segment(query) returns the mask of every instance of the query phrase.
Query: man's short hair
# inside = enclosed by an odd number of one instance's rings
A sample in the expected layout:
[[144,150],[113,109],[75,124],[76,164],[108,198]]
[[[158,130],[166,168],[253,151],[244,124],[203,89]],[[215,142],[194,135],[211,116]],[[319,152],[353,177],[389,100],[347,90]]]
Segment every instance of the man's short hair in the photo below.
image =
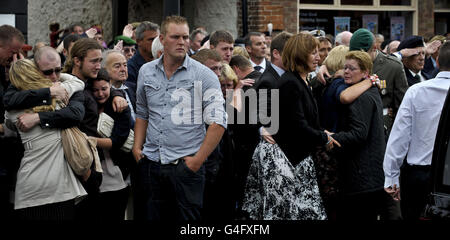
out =
[[286,42],[287,42],[288,39],[293,36],[293,34],[285,31],[284,31],[280,33],[275,37],[273,38],[271,43],[270,50],[271,56],[273,56],[273,50],[277,49],[280,54],[281,55]]
[[25,40],[23,34],[17,29],[16,28],[9,25],[4,25],[0,26],[0,44],[8,44],[15,38],[20,42],[25,42]]
[[67,52],[68,50],[68,49],[70,45],[70,43],[75,42],[83,37],[79,36],[81,35],[75,34],[69,34],[69,35],[65,37],[63,41],[64,49],[66,49]]
[[327,41],[332,45],[333,45],[332,40],[327,37],[318,37],[319,42],[321,43]]
[[450,41],[446,41],[445,43],[441,45],[439,52],[438,58],[439,68],[442,71],[450,71]]
[[245,70],[251,68],[252,68],[251,61],[250,63],[249,59],[248,59],[241,55],[236,55],[231,58],[229,65],[232,67],[236,66],[237,67],[241,70]]
[[343,31],[336,35],[335,40],[335,45],[339,45],[337,44],[341,45],[343,44],[342,39],[344,35],[350,33],[349,31]]
[[261,36],[264,34],[260,32],[250,32],[250,34],[249,32],[245,38],[244,37],[244,42],[245,46],[250,46],[252,45],[251,38],[253,36]]
[[189,25],[186,18],[181,16],[174,15],[170,16],[167,16],[163,21],[161,25],[161,33],[165,35],[168,29],[168,25],[171,23],[173,23],[177,25],[185,24],[189,26]]
[[214,50],[210,49],[202,49],[195,54],[191,56],[194,59],[199,62],[203,64],[209,59],[210,59],[217,62],[221,62],[222,60],[222,58],[218,52]]
[[229,32],[225,30],[217,30],[211,34],[209,39],[210,43],[210,45],[216,46],[220,43],[218,42],[225,42],[231,44],[235,43],[234,42],[234,39],[232,34]]
[[144,32],[147,31],[151,31],[158,32],[159,28],[160,29],[158,24],[148,21],[143,21],[136,29],[136,33],[135,31],[136,39],[138,40],[142,40],[144,36]]
[[45,46],[38,48],[34,54],[34,60],[38,68],[39,68],[39,63],[44,55],[49,57],[50,60],[55,60],[53,59],[59,58],[60,60],[60,57],[58,53],[53,47],[48,46]]
[[197,34],[201,34],[205,36],[207,36],[207,32],[201,29],[197,29],[195,30],[190,34],[189,39],[192,41],[194,41]]

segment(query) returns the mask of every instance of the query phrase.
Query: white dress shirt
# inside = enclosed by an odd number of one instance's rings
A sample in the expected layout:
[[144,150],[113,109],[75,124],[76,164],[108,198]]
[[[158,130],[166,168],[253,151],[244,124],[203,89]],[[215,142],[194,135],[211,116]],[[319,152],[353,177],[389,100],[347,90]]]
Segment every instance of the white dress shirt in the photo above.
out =
[[450,71],[443,71],[438,74],[435,79],[422,82],[414,85],[409,88],[405,94],[399,109],[388,141],[383,165],[385,176],[385,188],[395,185],[400,186],[399,182],[400,168],[406,155],[408,165],[430,165],[439,121],[446,96],[450,86]]
[[260,64],[255,64],[250,58],[250,62],[252,66],[252,67],[259,66],[262,68],[258,71],[262,73],[265,71],[266,65],[266,61],[264,57],[263,60]]

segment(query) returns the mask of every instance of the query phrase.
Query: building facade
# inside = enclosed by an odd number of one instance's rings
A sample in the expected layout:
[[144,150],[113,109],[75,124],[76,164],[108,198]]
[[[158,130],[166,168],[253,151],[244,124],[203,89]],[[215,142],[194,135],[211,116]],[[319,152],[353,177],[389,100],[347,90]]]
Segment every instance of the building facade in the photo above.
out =
[[[382,33],[386,39],[393,38],[401,38],[412,34],[421,35],[428,38],[436,34],[448,34],[450,25],[448,17],[450,10],[450,0],[319,0],[184,0],[57,0],[35,0],[31,1],[21,0],[23,10],[14,12],[21,28],[27,35],[28,44],[33,45],[38,41],[49,42],[49,24],[53,22],[59,22],[61,27],[65,28],[76,22],[80,22],[87,28],[96,24],[102,24],[104,32],[104,37],[107,42],[112,40],[114,36],[121,34],[122,29],[127,23],[148,20],[160,24],[163,18],[167,2],[176,2],[179,6],[179,13],[188,18],[191,28],[204,27],[209,33],[218,29],[225,29],[229,31],[236,37],[241,37],[249,31],[257,31],[266,32],[268,23],[272,23],[274,31],[284,30],[295,33],[304,30],[321,29],[330,34],[335,35],[336,29],[353,31],[361,27],[367,27],[375,33]],[[18,4],[16,0],[4,0],[4,6]]]

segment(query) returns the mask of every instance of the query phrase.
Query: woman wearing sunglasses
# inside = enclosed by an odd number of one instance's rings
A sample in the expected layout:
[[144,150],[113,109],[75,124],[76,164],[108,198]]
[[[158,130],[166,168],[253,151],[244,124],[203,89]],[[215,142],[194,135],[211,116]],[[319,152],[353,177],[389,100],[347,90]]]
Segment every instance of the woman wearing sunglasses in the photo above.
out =
[[[34,220],[69,220],[74,218],[75,200],[87,194],[80,181],[76,176],[67,161],[65,161],[60,129],[52,128],[42,128],[39,124],[30,129],[24,130],[18,126],[18,129],[25,151],[18,170],[14,202],[15,208],[19,219]],[[33,90],[51,87],[54,82],[42,74],[33,61],[23,58],[12,65],[10,71],[10,83],[19,90]],[[9,127],[14,128],[17,124],[19,118],[26,113],[33,113],[54,111],[64,106],[62,102],[53,98],[51,103],[23,110],[8,110],[5,115]],[[71,77],[60,84],[67,90],[69,99],[73,93],[84,89],[84,83],[75,77]],[[45,72],[48,76],[56,74],[60,69],[52,69]],[[83,116],[83,112],[76,112],[80,121]]]

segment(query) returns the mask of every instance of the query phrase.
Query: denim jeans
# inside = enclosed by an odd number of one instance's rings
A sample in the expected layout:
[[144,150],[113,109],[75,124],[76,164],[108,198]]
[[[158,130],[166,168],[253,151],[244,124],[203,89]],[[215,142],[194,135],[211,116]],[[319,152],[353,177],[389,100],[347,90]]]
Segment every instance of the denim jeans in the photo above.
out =
[[203,164],[197,172],[194,172],[186,166],[184,160],[180,159],[177,164],[169,164],[163,165],[157,162],[151,161],[146,158],[144,158],[139,161],[137,169],[137,187],[140,194],[136,197],[141,197],[140,202],[145,213],[144,220],[185,221],[196,221],[201,220],[201,210],[203,203],[203,197],[205,182],[205,170]]

